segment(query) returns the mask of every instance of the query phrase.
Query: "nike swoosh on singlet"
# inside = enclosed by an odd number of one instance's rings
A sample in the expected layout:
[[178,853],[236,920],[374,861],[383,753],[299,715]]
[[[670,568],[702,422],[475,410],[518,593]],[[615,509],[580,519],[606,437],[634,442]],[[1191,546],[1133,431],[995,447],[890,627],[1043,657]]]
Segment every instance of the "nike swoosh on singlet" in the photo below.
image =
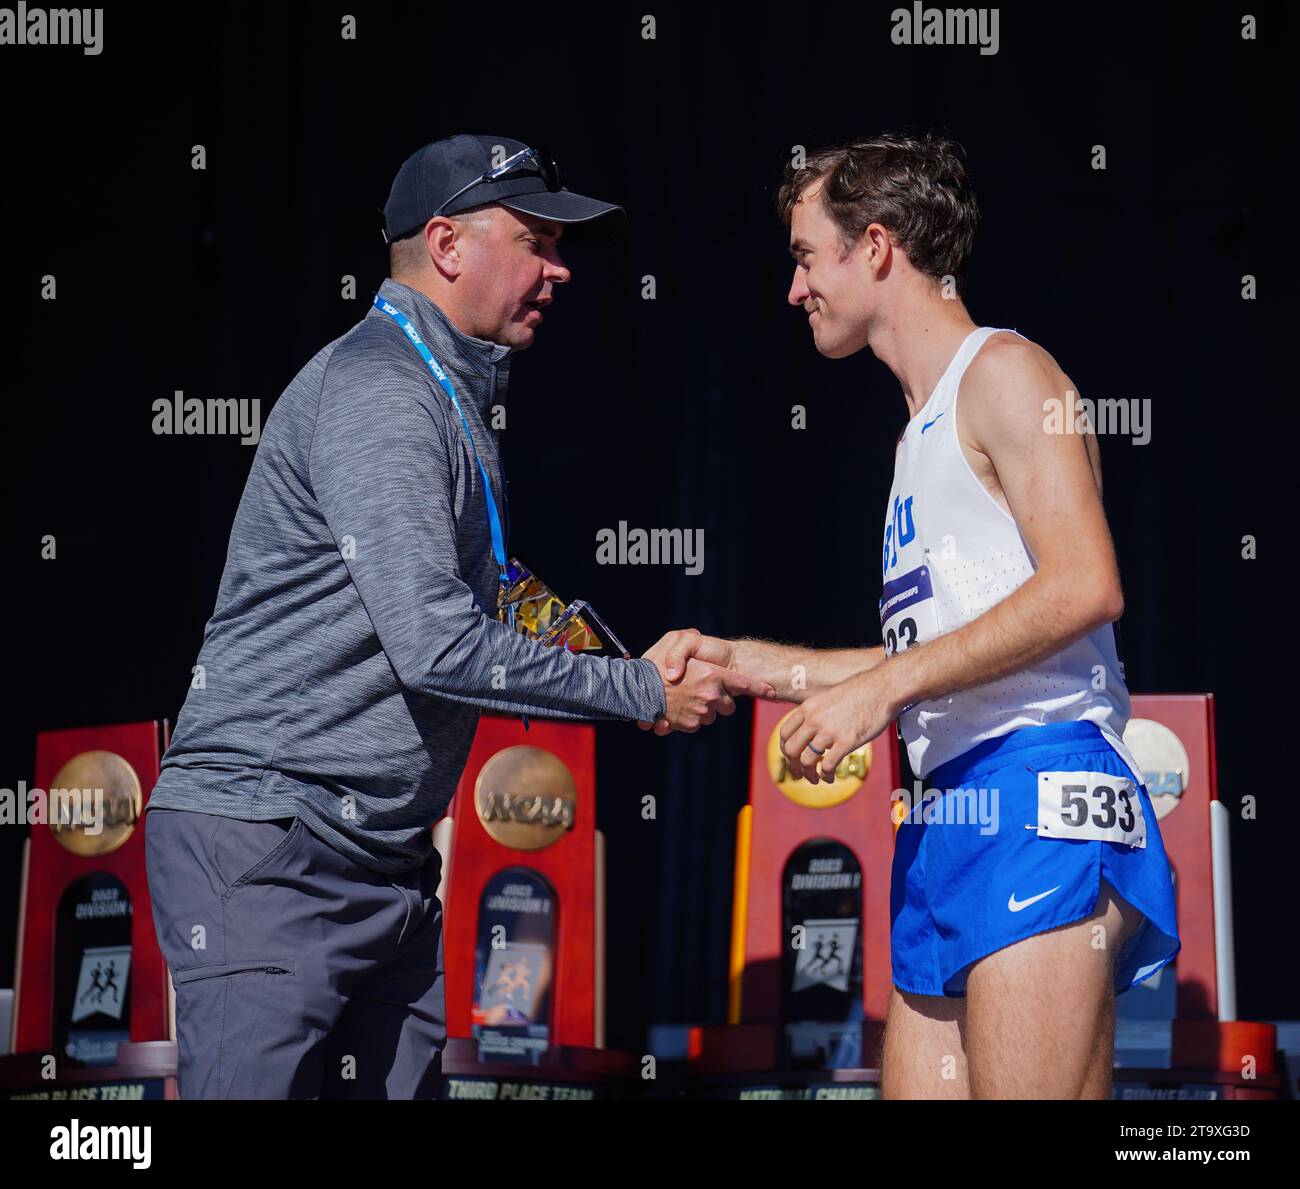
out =
[[1022,901],[1017,901],[1014,892],[1010,896],[1007,907],[1010,912],[1017,912],[1037,902],[1050,895],[1059,889],[1060,885],[1051,889]]
[[944,414],[942,412],[932,420],[923,424],[921,431],[922,434],[938,421]]

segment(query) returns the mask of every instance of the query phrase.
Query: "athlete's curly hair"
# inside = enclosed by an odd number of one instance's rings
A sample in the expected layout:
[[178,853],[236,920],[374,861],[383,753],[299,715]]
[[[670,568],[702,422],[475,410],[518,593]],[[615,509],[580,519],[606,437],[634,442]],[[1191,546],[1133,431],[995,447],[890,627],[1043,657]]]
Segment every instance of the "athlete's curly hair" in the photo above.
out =
[[794,206],[808,187],[824,179],[820,197],[828,213],[838,227],[846,254],[854,248],[871,222],[883,225],[914,267],[941,282],[946,276],[962,278],[972,249],[979,211],[963,162],[964,150],[954,141],[930,133],[919,139],[890,133],[809,153],[802,166],[787,165],[776,202],[783,222],[789,227]]

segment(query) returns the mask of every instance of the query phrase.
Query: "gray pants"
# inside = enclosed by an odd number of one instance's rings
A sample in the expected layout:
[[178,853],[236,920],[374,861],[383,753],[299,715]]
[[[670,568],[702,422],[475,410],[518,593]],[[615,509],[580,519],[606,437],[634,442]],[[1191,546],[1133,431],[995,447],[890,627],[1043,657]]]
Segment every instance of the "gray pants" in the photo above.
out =
[[436,850],[420,870],[392,879],[350,860],[311,833],[299,818],[255,822],[162,807],[146,813],[146,864],[156,932],[175,984],[180,1096],[190,1098],[434,1098],[446,1039],[441,905],[436,895],[441,863]]

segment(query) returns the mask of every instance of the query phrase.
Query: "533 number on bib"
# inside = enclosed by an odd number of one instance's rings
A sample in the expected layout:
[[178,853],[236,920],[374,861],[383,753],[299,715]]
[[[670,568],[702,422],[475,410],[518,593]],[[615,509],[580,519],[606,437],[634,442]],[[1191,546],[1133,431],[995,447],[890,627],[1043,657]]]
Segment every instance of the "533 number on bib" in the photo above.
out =
[[1101,772],[1074,771],[1070,772],[1039,772],[1038,835],[1044,837],[1096,840],[1114,842],[1137,848],[1146,847],[1145,819],[1136,786],[1128,778]]

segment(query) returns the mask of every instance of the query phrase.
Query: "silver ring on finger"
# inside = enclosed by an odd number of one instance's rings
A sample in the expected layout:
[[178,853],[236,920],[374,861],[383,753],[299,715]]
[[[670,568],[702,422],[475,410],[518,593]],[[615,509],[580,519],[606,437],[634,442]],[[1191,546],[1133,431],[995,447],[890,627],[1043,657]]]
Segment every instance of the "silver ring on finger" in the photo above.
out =
[[811,742],[805,746],[807,746],[807,750],[818,756],[824,755],[826,749],[822,749],[815,747]]

